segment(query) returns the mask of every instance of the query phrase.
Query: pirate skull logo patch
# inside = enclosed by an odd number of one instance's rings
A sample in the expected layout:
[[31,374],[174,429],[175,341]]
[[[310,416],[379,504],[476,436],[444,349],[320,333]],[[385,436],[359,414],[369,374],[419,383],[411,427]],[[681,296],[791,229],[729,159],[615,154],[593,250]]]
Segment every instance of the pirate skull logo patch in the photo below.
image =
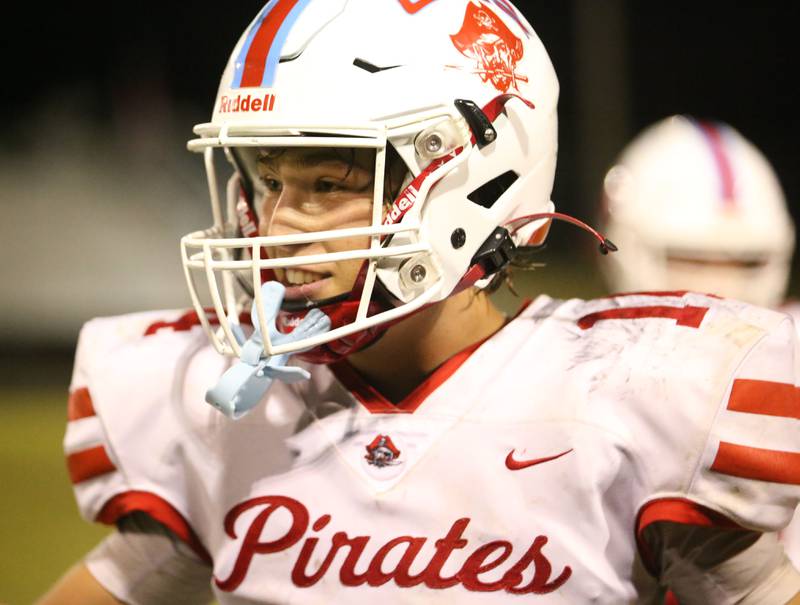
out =
[[379,434],[365,447],[367,451],[365,458],[368,464],[381,468],[388,466],[392,466],[400,463],[399,458],[401,452],[394,444],[388,435]]

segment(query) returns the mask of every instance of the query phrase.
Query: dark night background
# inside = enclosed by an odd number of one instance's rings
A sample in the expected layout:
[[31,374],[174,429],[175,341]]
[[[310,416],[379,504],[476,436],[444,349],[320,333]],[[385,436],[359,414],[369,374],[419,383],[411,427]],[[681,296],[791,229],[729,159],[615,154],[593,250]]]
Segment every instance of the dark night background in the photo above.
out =
[[[21,261],[3,266],[4,282],[19,285],[0,296],[11,341],[71,348],[78,325],[92,314],[111,314],[139,308],[187,305],[175,245],[181,234],[208,224],[209,210],[200,159],[184,151],[194,124],[208,120],[221,70],[240,34],[262,5],[253,0],[226,4],[198,3],[189,7],[172,3],[100,15],[62,4],[19,19],[5,33],[7,87],[1,103],[8,122],[0,137],[0,183],[6,182],[4,246]],[[589,0],[519,0],[518,4],[548,48],[561,82],[559,161],[553,198],[559,210],[594,222],[602,176],[625,143],[645,126],[676,112],[729,122],[763,151],[777,171],[796,220],[800,195],[797,105],[800,56],[796,30],[797,4],[779,0],[768,2]],[[551,271],[540,285],[558,295],[594,296],[598,293],[592,240],[560,224],[550,236],[550,263],[569,265],[561,274]],[[52,240],[40,223],[29,222],[30,215],[43,216],[47,227],[61,226],[63,268],[30,253],[45,250]],[[118,285],[121,271],[112,266],[119,248],[131,250],[119,264],[129,270],[150,266],[157,278],[149,289],[131,281]],[[61,285],[62,305],[56,313],[41,302],[49,297],[46,282]],[[82,286],[66,279],[76,263],[95,280]],[[790,294],[800,295],[800,265],[795,262]],[[47,271],[57,274],[44,280],[31,277]]]
[[[12,262],[3,263],[0,276],[10,287],[0,293],[6,341],[30,350],[57,349],[71,351],[79,325],[93,315],[188,304],[176,248],[180,235],[208,224],[210,214],[200,158],[184,150],[194,124],[208,120],[221,71],[239,35],[262,6],[257,0],[226,4],[198,3],[189,7],[173,3],[103,14],[62,4],[43,11],[31,4],[5,33],[7,90],[2,97],[2,112],[9,118],[0,136],[0,181],[5,219],[0,225],[0,236]],[[784,1],[765,2],[590,0],[520,0],[517,4],[547,46],[561,82],[559,159],[553,198],[559,210],[594,222],[602,177],[624,144],[644,127],[675,112],[729,122],[763,150],[776,169],[796,220],[800,190],[797,107],[800,54],[796,30],[798,5]],[[560,224],[551,233],[547,262],[559,268],[537,274],[536,287],[558,295],[595,296],[602,288],[594,263],[596,253],[592,240]],[[800,295],[800,266],[796,260],[789,294]],[[57,258],[48,254],[55,237],[60,241]],[[130,279],[133,274],[150,276],[149,283]]]
[[[729,122],[759,146],[773,163],[791,201],[800,196],[800,180],[796,168],[800,154],[797,148],[800,52],[797,31],[798,4],[782,0],[729,2],[715,0],[659,2],[625,0],[519,0],[517,4],[547,46],[561,82],[561,148],[556,200],[562,208],[590,216],[595,191],[578,171],[587,145],[615,154],[639,129],[666,115],[683,112]],[[263,4],[254,0],[231,3],[163,4],[115,14],[82,14],[65,5],[17,22],[25,24],[5,32],[8,89],[2,100],[4,113],[13,121],[0,140],[5,150],[24,150],[29,123],[43,109],[60,104],[112,129],[136,111],[147,117],[161,111],[177,116],[183,127],[183,138],[163,140],[165,145],[183,145],[194,122],[208,118],[222,67],[239,34]],[[600,56],[614,55],[600,73],[586,68]],[[585,140],[587,130],[601,137],[604,142]],[[606,164],[611,158],[595,158],[595,164]],[[601,78],[610,69],[611,78]]]

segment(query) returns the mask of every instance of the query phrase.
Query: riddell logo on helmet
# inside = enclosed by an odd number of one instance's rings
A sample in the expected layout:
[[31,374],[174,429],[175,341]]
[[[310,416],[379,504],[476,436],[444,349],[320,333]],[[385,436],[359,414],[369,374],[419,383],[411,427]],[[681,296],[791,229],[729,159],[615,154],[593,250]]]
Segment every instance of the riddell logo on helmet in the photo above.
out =
[[402,196],[397,199],[394,203],[384,219],[384,224],[394,224],[414,205],[417,199],[418,191],[412,184],[407,187]]
[[230,97],[223,95],[220,99],[219,113],[245,112],[260,111],[273,111],[275,100],[275,95],[268,93],[261,97],[253,97],[249,94],[245,95],[238,95],[234,97]]

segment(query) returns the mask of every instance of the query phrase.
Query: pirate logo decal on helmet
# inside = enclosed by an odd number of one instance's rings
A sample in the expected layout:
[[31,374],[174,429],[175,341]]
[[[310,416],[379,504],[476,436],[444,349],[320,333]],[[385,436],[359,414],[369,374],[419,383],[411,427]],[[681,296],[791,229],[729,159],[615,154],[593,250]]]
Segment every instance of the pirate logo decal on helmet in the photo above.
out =
[[471,3],[467,5],[463,24],[459,32],[450,36],[455,47],[465,56],[475,61],[475,71],[481,78],[483,82],[490,82],[500,93],[506,93],[511,88],[519,90],[517,81],[528,82],[527,77],[516,72],[517,63],[522,59],[524,50],[522,41],[512,33],[502,20],[484,5]]

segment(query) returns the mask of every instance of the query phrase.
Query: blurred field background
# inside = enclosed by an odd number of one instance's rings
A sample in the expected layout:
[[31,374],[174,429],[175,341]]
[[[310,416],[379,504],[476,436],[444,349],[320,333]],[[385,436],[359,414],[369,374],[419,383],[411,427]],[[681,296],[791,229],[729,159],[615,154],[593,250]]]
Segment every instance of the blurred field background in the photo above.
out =
[[[178,254],[179,236],[211,223],[201,159],[184,151],[193,125],[209,118],[219,75],[239,34],[262,5],[248,0],[223,7],[219,4],[163,5],[96,27],[97,17],[67,5],[23,17],[5,35],[7,47],[26,51],[6,54],[7,91],[0,98],[8,120],[0,135],[0,335],[0,592],[0,604],[28,604],[101,537],[105,531],[79,519],[60,450],[72,353],[80,324],[93,316],[188,305]],[[548,48],[561,80],[561,139],[554,197],[559,210],[589,221],[594,220],[603,174],[627,140],[645,126],[671,113],[683,113],[730,122],[764,151],[780,176],[796,220],[800,195],[800,131],[798,83],[800,49],[794,29],[800,9],[791,2],[648,2],[628,0],[517,0]],[[522,297],[542,291],[558,296],[591,297],[605,292],[596,267],[598,257],[593,240],[570,227],[557,223],[542,260],[550,266],[516,278]],[[800,293],[799,265],[795,262],[790,294]],[[499,301],[509,310],[519,302],[501,291]]]

